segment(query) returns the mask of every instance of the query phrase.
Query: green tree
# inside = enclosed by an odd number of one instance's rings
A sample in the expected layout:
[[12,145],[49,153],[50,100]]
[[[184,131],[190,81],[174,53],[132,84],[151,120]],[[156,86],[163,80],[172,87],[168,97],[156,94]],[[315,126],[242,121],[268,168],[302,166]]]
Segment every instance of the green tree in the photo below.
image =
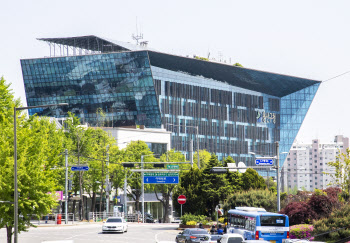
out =
[[[62,131],[56,129],[56,124],[50,123],[49,119],[33,117],[27,118],[24,113],[18,112],[17,127],[17,167],[18,175],[17,179],[19,196],[18,201],[18,207],[20,216],[18,219],[18,231],[25,231],[27,227],[31,225],[30,220],[30,216],[35,214],[39,217],[50,212],[57,202],[53,195],[48,193],[55,191],[57,179],[55,172],[49,169],[57,164],[60,158],[59,153],[63,151],[63,143],[64,137]],[[19,100],[15,100],[8,85],[2,77],[0,80],[0,201],[13,201],[14,195],[14,156],[13,107],[20,105]],[[12,204],[4,203],[0,203],[0,228],[6,227],[7,231],[7,242],[11,243],[14,224],[14,208]]]
[[[106,132],[99,128],[89,128],[85,131],[86,141],[86,146],[84,150],[88,157],[88,163],[90,170],[84,173],[84,178],[83,182],[84,186],[84,190],[89,194],[92,200],[91,212],[94,212],[96,207],[96,196],[98,193],[98,189],[100,192],[100,211],[102,210],[102,206],[103,190],[106,190],[106,177],[107,173],[112,174],[112,176],[116,165],[112,164],[120,160],[115,161],[114,160],[115,154],[119,154],[120,152],[117,146],[113,145],[115,143],[115,139]],[[113,161],[107,168],[107,151],[110,155],[110,161]]]
[[[201,169],[205,168],[207,164],[208,164],[211,157],[211,155],[208,151],[204,150],[199,150],[200,166]],[[196,151],[193,156],[193,163],[195,168],[198,168],[197,164],[199,163],[197,163],[198,159],[197,160],[198,156],[197,152]]]
[[[88,153],[85,153],[87,150],[89,140],[85,133],[85,128],[81,126],[79,121],[77,117],[73,114],[69,112],[69,116],[65,123],[67,127],[66,133],[66,137],[69,142],[67,142],[67,148],[70,154],[70,157],[74,159],[71,164],[75,164],[79,165],[83,164],[87,164]],[[79,216],[80,220],[85,219],[84,201],[83,192],[84,194],[83,185],[83,179],[84,171],[81,171],[74,173],[75,181],[74,185],[79,185],[74,187],[75,196],[79,190],[80,199],[79,204]],[[75,213],[75,201],[73,201],[73,213]]]
[[[231,188],[231,192],[238,191],[242,190],[242,183],[240,173],[237,171],[233,172],[227,171],[226,176],[226,178]],[[235,163],[235,162],[232,157],[228,156],[230,157],[225,158],[223,162],[224,166],[224,167],[228,167],[228,163]]]
[[[131,141],[124,150],[125,155],[124,157],[124,161],[127,162],[141,162],[141,155],[143,155],[144,161],[145,162],[154,162],[158,161],[154,158],[153,153],[149,148],[147,144],[143,141],[137,140],[139,141]],[[136,211],[140,211],[140,198],[142,193],[141,188],[141,173],[134,173],[134,177],[128,179],[128,185],[130,186],[130,190],[128,191],[128,195],[129,195],[134,199],[135,203],[135,209]],[[149,189],[150,185],[145,185],[145,190]],[[144,168],[148,168],[150,166],[145,164]]]
[[206,207],[208,215],[213,217],[215,214],[215,208],[219,203],[219,202],[225,200],[228,195],[232,193],[233,190],[230,185],[226,179],[225,175],[213,174],[210,170],[214,167],[218,167],[223,166],[218,160],[215,154],[212,154],[209,162],[203,171],[202,189],[204,193],[206,200]]
[[238,192],[233,194],[228,197],[225,204],[224,205],[224,210],[227,211],[236,207],[242,206],[255,207],[260,207],[264,208],[268,211],[271,212],[275,212],[277,207],[277,198],[275,194],[267,190],[255,190],[251,189],[253,190]]
[[345,155],[343,152],[336,156],[336,161],[330,162],[328,162],[328,166],[332,167],[335,169],[335,173],[322,172],[325,174],[329,174],[333,179],[328,185],[331,185],[340,186],[342,190],[343,191],[347,192],[348,195],[350,195],[350,159],[349,155],[350,151],[348,148]]
[[[157,198],[161,203],[163,207],[163,213],[164,211],[162,223],[163,222],[169,222],[169,212],[171,196],[173,192],[177,185],[175,184],[162,184],[160,185],[154,185],[154,192]],[[170,150],[168,154],[164,154],[160,157],[160,161],[180,162],[184,162],[185,161],[185,157],[181,152],[177,152],[173,150]],[[159,192],[162,196],[161,199],[158,195]]]
[[197,215],[201,215],[206,213],[205,209],[206,205],[205,206],[206,199],[202,187],[203,172],[197,168],[192,168],[188,171],[182,172],[180,174],[180,184],[175,189],[173,196],[173,204],[176,211],[180,213],[180,205],[177,201],[178,195],[185,195],[187,199],[186,198],[186,202],[183,206],[183,214],[188,213]]
[[242,188],[243,190],[256,189],[265,189],[266,187],[266,185],[263,177],[258,174],[254,169],[250,168],[248,168],[245,173],[243,173],[241,177],[242,181]]

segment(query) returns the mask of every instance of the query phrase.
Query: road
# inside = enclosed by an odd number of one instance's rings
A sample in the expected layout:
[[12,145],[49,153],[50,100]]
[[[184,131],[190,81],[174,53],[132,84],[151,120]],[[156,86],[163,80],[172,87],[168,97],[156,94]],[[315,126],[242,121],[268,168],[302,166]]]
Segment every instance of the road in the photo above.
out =
[[[179,231],[177,228],[178,224],[146,224],[128,223],[128,232],[123,234],[121,233],[114,233],[102,234],[102,223],[88,223],[72,226],[43,226],[36,228],[30,228],[28,232],[21,232],[19,235],[19,243],[41,243],[47,241],[71,240],[75,243],[90,243],[97,242],[116,243],[120,242],[127,243],[135,243],[140,242],[144,243],[167,242],[174,242],[176,236]],[[6,229],[2,228],[0,231],[0,243],[6,243]]]

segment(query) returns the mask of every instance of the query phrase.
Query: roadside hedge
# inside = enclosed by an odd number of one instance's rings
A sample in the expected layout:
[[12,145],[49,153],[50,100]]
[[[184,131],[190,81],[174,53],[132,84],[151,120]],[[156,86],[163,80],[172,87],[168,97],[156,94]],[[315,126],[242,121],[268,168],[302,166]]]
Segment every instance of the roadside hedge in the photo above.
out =
[[201,223],[205,222],[206,218],[206,216],[202,215],[185,214],[179,219],[181,219],[181,223],[185,225],[187,224],[187,222],[191,221],[195,221],[197,223]]
[[314,229],[313,225],[303,224],[298,224],[300,225],[295,225],[290,227],[290,238],[293,239],[304,239],[313,240],[312,233]]

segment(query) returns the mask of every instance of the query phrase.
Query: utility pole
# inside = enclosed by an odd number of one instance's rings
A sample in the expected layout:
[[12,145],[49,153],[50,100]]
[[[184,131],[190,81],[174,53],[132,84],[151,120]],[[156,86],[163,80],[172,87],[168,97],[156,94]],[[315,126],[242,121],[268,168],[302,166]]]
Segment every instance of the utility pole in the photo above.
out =
[[109,150],[109,145],[107,145],[106,160],[106,170],[107,168],[106,175],[106,209],[107,215],[108,217],[109,209],[109,190],[110,192],[109,177],[108,169],[109,161],[109,155],[108,148]]
[[127,174],[125,170],[124,188],[124,218],[128,217],[127,216]]
[[279,143],[277,140],[276,145],[276,155],[277,171],[277,212],[281,211],[280,210],[280,181],[279,164]]
[[[141,181],[142,189],[141,187],[142,193],[142,223],[146,223],[144,221],[144,172],[141,172]],[[141,155],[141,167],[143,171],[144,168],[144,157],[145,156]]]
[[68,224],[68,151],[69,150],[65,149],[65,224]]
[[197,165],[199,170],[200,168],[200,164],[199,149],[199,133],[198,129],[199,131],[199,126],[196,126],[197,132]]
[[193,169],[193,141],[191,138],[189,141],[189,153],[191,166]]

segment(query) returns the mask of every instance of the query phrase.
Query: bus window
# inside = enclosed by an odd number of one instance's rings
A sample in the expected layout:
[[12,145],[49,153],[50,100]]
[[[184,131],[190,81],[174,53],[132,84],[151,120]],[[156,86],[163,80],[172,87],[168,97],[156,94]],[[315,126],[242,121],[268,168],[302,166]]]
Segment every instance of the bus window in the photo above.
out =
[[285,220],[286,220],[284,216],[261,216],[260,218],[260,222],[261,226],[285,226]]

